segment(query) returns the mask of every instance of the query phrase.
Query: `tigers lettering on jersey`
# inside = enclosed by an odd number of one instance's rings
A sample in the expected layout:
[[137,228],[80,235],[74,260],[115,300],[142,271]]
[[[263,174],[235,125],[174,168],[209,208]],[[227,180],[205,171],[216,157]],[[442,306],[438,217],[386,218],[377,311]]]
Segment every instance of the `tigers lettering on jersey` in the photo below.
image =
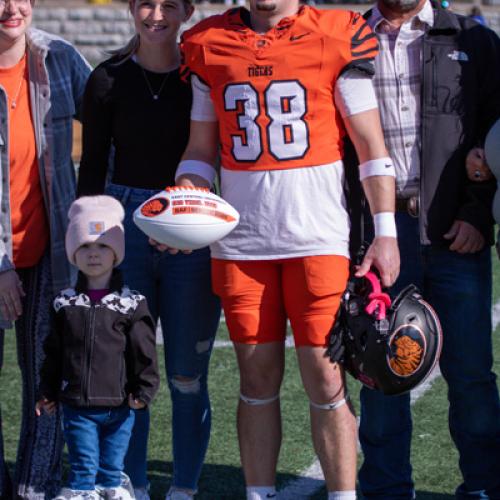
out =
[[264,66],[254,65],[248,67],[248,76],[250,77],[269,76],[267,77],[273,76],[273,66]]
[[359,14],[346,11],[320,11],[304,5],[295,16],[286,18],[264,35],[257,34],[244,23],[249,14],[244,8],[231,10],[222,15],[206,19],[184,34],[181,46],[186,67],[210,87],[219,125],[223,167],[228,169],[241,170],[263,170],[296,168],[333,163],[341,158],[344,129],[341,118],[334,104],[334,90],[337,79],[347,69],[354,68],[373,75],[373,61],[378,49],[376,38]]

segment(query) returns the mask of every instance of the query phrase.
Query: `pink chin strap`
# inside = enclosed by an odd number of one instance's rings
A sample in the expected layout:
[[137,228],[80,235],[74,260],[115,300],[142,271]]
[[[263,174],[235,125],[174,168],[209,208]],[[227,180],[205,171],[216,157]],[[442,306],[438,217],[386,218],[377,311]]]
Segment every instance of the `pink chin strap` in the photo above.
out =
[[368,296],[369,302],[365,309],[366,312],[370,315],[376,314],[375,315],[376,320],[381,320],[386,318],[386,309],[391,306],[391,301],[390,296],[382,291],[379,279],[377,277],[373,272],[369,271],[364,277],[370,282],[373,291]]

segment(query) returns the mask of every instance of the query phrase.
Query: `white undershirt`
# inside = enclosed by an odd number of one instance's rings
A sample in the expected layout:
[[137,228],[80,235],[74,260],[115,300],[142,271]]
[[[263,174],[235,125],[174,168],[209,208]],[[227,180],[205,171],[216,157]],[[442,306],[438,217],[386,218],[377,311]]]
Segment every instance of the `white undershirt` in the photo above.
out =
[[[349,257],[348,245],[350,225],[343,188],[344,182],[344,167],[341,160],[331,164],[281,170],[240,171],[221,168],[221,191],[223,198],[240,212],[240,223],[228,236],[211,246],[212,257],[222,259],[247,260],[269,260],[317,255],[341,255]],[[335,89],[335,103],[343,118],[378,107],[370,77],[351,69],[338,79]],[[193,75],[192,79],[193,99],[191,119],[197,121],[218,121],[210,94],[210,88]]]

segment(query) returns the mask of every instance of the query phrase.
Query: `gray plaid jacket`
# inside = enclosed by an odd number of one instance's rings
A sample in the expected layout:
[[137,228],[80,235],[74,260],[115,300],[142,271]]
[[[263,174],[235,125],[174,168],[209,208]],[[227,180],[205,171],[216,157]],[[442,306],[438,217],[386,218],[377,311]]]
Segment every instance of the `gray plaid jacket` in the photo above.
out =
[[[50,252],[54,295],[60,290],[70,285],[75,275],[66,257],[64,244],[68,209],[75,196],[75,172],[71,157],[72,145],[72,119],[78,118],[86,82],[91,68],[77,50],[64,40],[58,37],[36,29],[32,29],[27,33],[30,94],[41,183],[50,229]],[[12,240],[9,185],[9,161],[7,96],[4,89],[0,84],[0,170],[1,174],[0,191],[0,272],[14,268],[12,261]],[[6,322],[0,319],[0,327],[7,327]]]

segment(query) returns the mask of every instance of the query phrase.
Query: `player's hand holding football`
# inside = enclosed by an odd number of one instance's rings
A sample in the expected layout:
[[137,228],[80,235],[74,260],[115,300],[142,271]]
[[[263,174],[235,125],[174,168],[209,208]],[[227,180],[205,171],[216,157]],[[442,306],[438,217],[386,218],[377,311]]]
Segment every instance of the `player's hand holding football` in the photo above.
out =
[[192,250],[182,250],[170,247],[159,242],[151,238],[149,238],[149,243],[153,246],[159,251],[162,252],[167,251],[171,254],[174,255],[178,253],[180,251],[185,254],[189,254],[192,253]]
[[369,271],[372,266],[376,268],[379,272],[382,284],[385,288],[391,286],[396,280],[399,274],[400,266],[400,257],[397,239],[393,237],[380,236],[375,238],[369,248],[361,264],[355,274],[356,277],[362,277]]
[[[206,187],[208,186],[206,182],[203,178],[196,175],[181,175],[177,180],[177,186],[182,187]],[[185,254],[189,254],[192,253],[192,250],[182,250],[175,248],[170,247],[155,240],[149,237],[149,243],[156,248],[160,252],[168,251],[170,254],[174,255],[181,251]]]
[[[157,241],[152,238],[149,238],[149,243],[153,246],[159,251],[162,252],[169,251],[167,252],[173,255],[179,253],[180,249],[170,247]],[[193,252],[190,250],[182,250],[183,254],[189,254]],[[184,185],[188,185],[186,184],[181,184]]]

